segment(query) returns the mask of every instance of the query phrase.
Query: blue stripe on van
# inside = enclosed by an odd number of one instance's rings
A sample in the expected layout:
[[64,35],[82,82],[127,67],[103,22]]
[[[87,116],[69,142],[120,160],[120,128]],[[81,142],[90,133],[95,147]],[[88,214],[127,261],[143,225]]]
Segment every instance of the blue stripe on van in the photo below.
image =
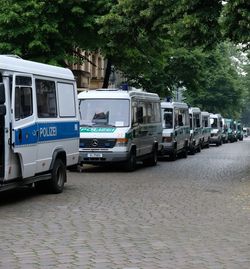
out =
[[79,122],[52,122],[48,123],[37,123],[24,128],[22,128],[15,130],[15,146],[34,144],[38,142],[45,142],[49,141],[65,139],[74,138],[79,138]]

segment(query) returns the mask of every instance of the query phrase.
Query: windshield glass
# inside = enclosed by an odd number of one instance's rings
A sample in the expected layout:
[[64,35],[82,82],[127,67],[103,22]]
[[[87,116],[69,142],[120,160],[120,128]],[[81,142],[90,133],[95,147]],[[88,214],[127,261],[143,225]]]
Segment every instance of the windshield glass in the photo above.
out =
[[167,128],[168,129],[173,128],[173,109],[169,108],[165,108],[164,110],[163,108],[163,117],[164,121],[163,121],[164,123],[163,126],[164,124],[163,128]]
[[125,127],[129,126],[129,100],[121,99],[83,99],[79,101],[80,121],[80,126],[106,126]]
[[212,118],[210,119],[211,127],[214,129],[218,129],[218,119],[216,118]]

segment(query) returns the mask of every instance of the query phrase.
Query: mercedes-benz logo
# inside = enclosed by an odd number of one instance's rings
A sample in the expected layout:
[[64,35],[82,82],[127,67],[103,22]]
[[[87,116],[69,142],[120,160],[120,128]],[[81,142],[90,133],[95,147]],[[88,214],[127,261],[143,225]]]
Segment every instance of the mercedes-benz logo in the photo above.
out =
[[91,144],[93,147],[97,147],[98,145],[98,140],[97,139],[93,139]]

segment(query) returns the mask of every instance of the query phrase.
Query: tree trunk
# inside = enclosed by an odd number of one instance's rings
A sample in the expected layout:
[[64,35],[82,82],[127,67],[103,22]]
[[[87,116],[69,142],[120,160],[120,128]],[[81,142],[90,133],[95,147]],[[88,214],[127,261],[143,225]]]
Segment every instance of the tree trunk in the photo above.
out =
[[107,64],[105,72],[105,75],[102,88],[108,88],[110,76],[111,74],[111,68],[112,64],[110,59],[108,57],[107,62]]

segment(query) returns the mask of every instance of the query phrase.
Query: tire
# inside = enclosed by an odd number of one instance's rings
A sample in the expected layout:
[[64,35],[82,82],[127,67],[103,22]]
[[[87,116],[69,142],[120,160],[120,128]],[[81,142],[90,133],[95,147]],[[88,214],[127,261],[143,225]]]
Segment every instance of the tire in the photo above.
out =
[[125,163],[125,171],[130,172],[135,171],[136,167],[136,153],[133,151],[131,151],[129,157],[129,158]]
[[44,181],[37,182],[35,183],[35,187],[37,191],[42,193],[47,192],[55,194],[57,194],[62,192],[64,187],[64,183],[66,182],[66,167],[62,160],[60,159],[56,159],[54,165],[52,169],[51,175],[51,179]]
[[150,154],[150,158],[147,159],[143,161],[143,164],[149,166],[156,166],[157,164],[157,150],[154,146],[152,153]]
[[189,148],[189,151],[190,155],[194,155],[196,152],[195,153],[195,148],[193,146]]
[[201,145],[199,144],[196,150],[199,154],[201,151]]
[[60,193],[62,192],[64,187],[64,183],[66,182],[66,167],[62,160],[60,159],[56,159],[52,171],[52,176],[50,180],[48,182],[49,191],[52,193]]
[[187,148],[185,148],[187,147],[183,148],[182,155],[183,158],[187,158],[188,152]]

